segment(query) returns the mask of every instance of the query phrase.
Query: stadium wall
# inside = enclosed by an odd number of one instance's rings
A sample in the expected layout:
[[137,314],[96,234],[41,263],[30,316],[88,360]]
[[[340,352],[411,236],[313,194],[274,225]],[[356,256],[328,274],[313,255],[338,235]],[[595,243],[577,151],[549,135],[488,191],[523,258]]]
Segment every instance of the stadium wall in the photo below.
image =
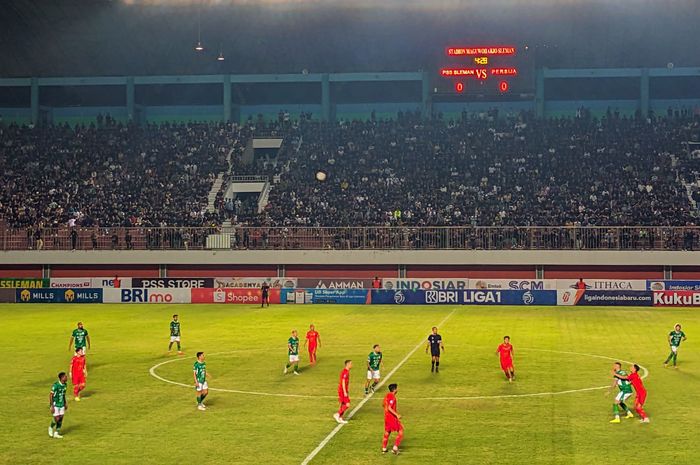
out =
[[259,251],[87,251],[76,252],[50,251],[13,251],[0,253],[0,277],[93,277],[118,275],[126,277],[213,277],[222,276],[243,277],[282,276],[305,277],[339,277],[354,278],[375,276],[388,277],[453,277],[567,279],[577,278],[642,279],[700,279],[700,252],[674,251],[642,252],[634,251],[466,251],[444,250],[399,251],[346,250],[267,250]]

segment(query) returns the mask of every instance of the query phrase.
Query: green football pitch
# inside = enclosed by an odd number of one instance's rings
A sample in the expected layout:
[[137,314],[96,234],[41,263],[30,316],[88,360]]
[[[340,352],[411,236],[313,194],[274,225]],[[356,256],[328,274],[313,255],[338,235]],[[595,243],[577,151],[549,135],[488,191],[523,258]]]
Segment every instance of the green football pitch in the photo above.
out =
[[[5,386],[0,393],[0,464],[159,464],[174,463],[219,464],[301,464],[315,451],[311,464],[605,464],[616,462],[655,464],[700,463],[695,452],[700,405],[699,359],[696,338],[700,336],[700,311],[692,309],[386,306],[285,305],[262,309],[248,306],[204,305],[6,305],[0,306],[0,347],[5,358]],[[58,371],[69,369],[68,340],[77,321],[83,321],[93,341],[88,357],[88,382],[82,403],[69,399],[61,440],[47,437],[49,391]],[[363,403],[367,355],[376,342],[384,352],[383,378],[398,384],[398,408],[406,431],[400,456],[380,454],[383,425],[382,399],[387,385]],[[614,360],[640,363],[646,370],[648,425],[629,419],[610,425],[612,396],[606,396]],[[289,331],[298,328],[301,340],[312,322],[322,336],[318,364],[311,368],[302,349],[301,376],[283,375]],[[336,390],[343,359],[354,360],[350,383],[352,409],[359,407],[348,424],[338,429],[332,415],[337,409]],[[211,378],[207,412],[197,411],[192,376],[195,351],[204,351]],[[434,325],[438,325],[446,347],[439,374],[430,373],[430,357],[425,354],[425,339]],[[510,385],[504,378],[495,350],[505,334],[512,337],[517,380]],[[662,367],[668,353],[667,334],[678,321],[689,338],[680,348],[678,369]],[[184,357],[167,354],[170,316],[179,312],[182,325]]]

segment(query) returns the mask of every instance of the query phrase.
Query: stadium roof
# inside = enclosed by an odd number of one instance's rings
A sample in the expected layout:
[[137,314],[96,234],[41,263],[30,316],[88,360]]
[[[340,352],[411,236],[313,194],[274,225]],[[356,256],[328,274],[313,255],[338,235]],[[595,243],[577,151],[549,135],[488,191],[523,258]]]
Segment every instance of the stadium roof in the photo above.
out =
[[[434,68],[446,45],[505,43],[530,46],[537,54],[537,65],[555,67],[625,67],[664,66],[671,61],[677,66],[700,66],[694,45],[700,42],[700,11],[695,0],[675,0],[670,8],[668,3],[648,0],[535,0],[494,0],[487,2],[468,0],[425,1],[409,0],[370,1],[300,0],[102,0],[13,0],[4,2],[0,10],[0,76],[192,74],[294,72],[399,71]],[[200,23],[205,52],[197,53],[193,51]],[[220,51],[226,55],[226,61],[215,60]]]

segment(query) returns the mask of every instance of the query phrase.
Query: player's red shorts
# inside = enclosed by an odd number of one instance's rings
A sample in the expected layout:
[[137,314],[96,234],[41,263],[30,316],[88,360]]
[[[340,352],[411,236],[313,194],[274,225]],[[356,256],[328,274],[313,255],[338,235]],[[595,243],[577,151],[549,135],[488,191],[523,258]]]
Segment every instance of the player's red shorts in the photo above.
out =
[[395,416],[391,415],[385,415],[385,431],[388,432],[397,432],[403,429],[401,424],[400,422]]
[[85,374],[81,373],[79,375],[73,374],[72,379],[72,383],[74,386],[86,384],[86,380],[84,375]]
[[635,403],[641,406],[643,406],[646,400],[647,395],[647,391],[637,391],[635,401]]
[[512,359],[501,359],[500,362],[502,370],[506,370],[513,369],[513,363]]

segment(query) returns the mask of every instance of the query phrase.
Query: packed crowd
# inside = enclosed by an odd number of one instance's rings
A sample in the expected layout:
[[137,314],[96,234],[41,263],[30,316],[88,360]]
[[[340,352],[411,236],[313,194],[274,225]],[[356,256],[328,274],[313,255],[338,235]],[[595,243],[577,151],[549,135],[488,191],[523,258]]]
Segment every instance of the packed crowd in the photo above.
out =
[[207,213],[207,196],[218,173],[227,170],[227,154],[239,136],[236,126],[199,124],[135,127],[110,124],[70,127],[61,125],[36,128],[12,126],[0,127],[0,164],[2,168],[0,187],[0,218],[7,226],[39,228],[63,226],[73,227],[114,226],[202,226],[220,223],[219,213]]
[[[699,140],[700,121],[692,118],[629,119],[611,114],[600,120],[587,117],[539,120],[523,115],[510,118],[468,118],[455,122],[438,119],[423,121],[416,115],[402,115],[395,121],[370,121],[294,127],[294,137],[303,141],[298,152],[291,147],[281,151],[275,172],[281,175],[281,182],[272,190],[267,212],[254,220],[263,224],[292,226],[405,225],[417,226],[470,225],[478,226],[577,225],[686,225],[695,222],[696,207],[691,202],[684,183],[691,183],[697,178],[700,167],[687,143]],[[324,183],[313,178],[319,169],[328,175]]]
[[[51,126],[42,128],[0,127],[0,163],[3,167],[0,189],[0,221],[11,227],[220,226],[225,220],[248,226],[470,226],[640,225],[681,226],[696,223],[700,152],[692,150],[700,140],[700,121],[692,116],[648,119],[620,117],[612,114],[600,120],[588,117],[537,120],[524,114],[499,119],[495,113],[451,122],[440,118],[425,121],[413,114],[400,114],[395,120],[318,123],[305,116],[299,120],[282,117],[276,123],[156,125],[137,127],[112,123],[86,127]],[[266,209],[258,214],[257,197],[224,199],[225,183],[215,200],[215,213],[207,213],[207,196],[218,173],[230,172],[227,155],[236,146],[232,174],[266,174],[275,181]],[[247,139],[254,135],[274,135],[285,140],[278,154],[245,165],[239,160]],[[323,182],[315,178],[320,170],[327,175]]]

